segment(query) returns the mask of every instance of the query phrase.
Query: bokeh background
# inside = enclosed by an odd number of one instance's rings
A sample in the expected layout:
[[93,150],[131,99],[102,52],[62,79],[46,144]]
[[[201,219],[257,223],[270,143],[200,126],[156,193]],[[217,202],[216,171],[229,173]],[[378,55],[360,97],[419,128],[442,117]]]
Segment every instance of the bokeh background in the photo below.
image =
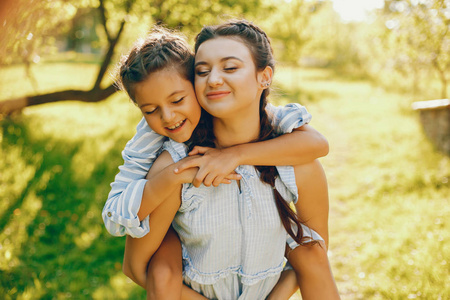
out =
[[261,26],[271,38],[278,62],[271,101],[276,104],[298,102],[306,106],[313,116],[312,125],[329,138],[330,154],[321,160],[327,173],[330,191],[330,260],[342,299],[450,299],[450,224],[449,153],[429,137],[424,129],[431,126],[445,141],[449,135],[449,105],[442,101],[432,118],[420,119],[422,112],[411,108],[414,102],[448,98],[450,74],[450,0],[303,1],[299,0],[71,0],[8,0],[0,4],[0,299],[145,299],[145,292],[121,274],[124,238],[111,237],[104,228],[100,214],[121,159],[121,151],[134,132],[141,114],[122,92],[116,92],[112,85],[114,68],[121,54],[127,51],[134,40],[148,32],[153,24],[161,24],[183,31],[191,40],[203,25],[217,23],[230,17],[244,17]]

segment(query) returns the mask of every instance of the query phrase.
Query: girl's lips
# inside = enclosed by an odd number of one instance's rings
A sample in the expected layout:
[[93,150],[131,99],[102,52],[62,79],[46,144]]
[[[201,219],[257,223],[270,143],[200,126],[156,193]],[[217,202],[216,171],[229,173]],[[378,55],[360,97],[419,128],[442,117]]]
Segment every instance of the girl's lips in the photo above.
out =
[[177,132],[181,130],[183,126],[186,122],[187,119],[183,119],[185,120],[179,122],[174,125],[176,126],[169,126],[171,127],[175,127],[173,128],[165,127],[165,129],[171,132],[172,133],[173,133]]
[[206,95],[208,99],[219,99],[226,96],[230,94],[230,92],[228,91],[215,91],[213,92],[208,92]]

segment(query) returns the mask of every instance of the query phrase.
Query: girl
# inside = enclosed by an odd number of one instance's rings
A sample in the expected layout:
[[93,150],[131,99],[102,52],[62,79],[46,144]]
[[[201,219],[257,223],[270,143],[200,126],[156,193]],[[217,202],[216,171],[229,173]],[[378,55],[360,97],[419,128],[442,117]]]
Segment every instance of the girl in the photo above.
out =
[[[144,80],[144,83],[138,84],[128,91],[132,99],[136,97],[138,103],[145,114],[148,123],[157,132],[171,137],[175,140],[182,141],[191,135],[189,133],[186,135],[190,128],[195,127],[196,120],[199,116],[199,109],[191,108],[194,107],[192,99],[192,92],[186,83],[188,76],[180,76],[179,72],[183,74],[183,70],[178,68],[185,61],[181,60],[173,62],[170,66],[166,65],[159,68],[149,68],[153,75],[149,77],[147,73],[144,77],[148,77],[152,80]],[[177,208],[177,204],[169,209],[168,209],[170,201],[164,201],[164,204],[153,203],[153,208],[147,208],[147,211],[140,216],[144,216],[150,212],[152,212],[150,223],[157,224],[159,226],[152,226],[152,230],[146,237],[157,241],[155,245],[159,246],[157,235],[160,239],[167,229],[170,222],[171,218],[159,213],[162,211],[170,211],[170,209]],[[120,224],[114,228],[119,228],[119,234],[123,227],[126,232],[127,226],[123,226],[123,224],[128,225],[128,228],[137,228],[129,225],[136,219],[128,219],[120,218],[123,211],[119,210],[119,214],[113,214],[115,210],[110,208],[119,202],[117,201],[109,201],[108,199],[110,205],[105,205],[104,216],[106,224]],[[164,176],[152,176],[154,180],[144,181],[144,195],[142,199],[142,204],[152,201],[146,201],[145,194],[151,194],[153,199],[160,199],[157,193],[151,193],[151,182],[153,182],[154,186],[160,186],[159,184],[155,184],[157,178],[164,178]],[[176,117],[169,122],[171,116],[170,105],[179,106],[186,109],[184,111],[179,109],[178,107],[177,114],[172,114]],[[160,96],[154,92],[162,91],[170,88],[177,93],[171,93],[166,95],[170,96],[168,98],[163,92]],[[116,182],[120,180],[117,178],[126,175],[127,169],[123,167],[116,178]],[[169,172],[165,178],[169,178],[167,176],[175,176],[179,178],[184,174],[184,177],[188,172],[181,172],[180,175],[173,175],[173,173]],[[170,101],[166,101],[173,96],[178,97],[179,95],[183,95],[180,100]],[[163,122],[158,122],[156,118],[150,117],[157,114],[161,115],[161,120],[166,120]],[[141,139],[136,137],[130,145],[136,145]],[[271,141],[261,143],[266,145],[265,149],[271,145],[275,145]],[[234,152],[237,149],[243,150],[247,148],[238,146],[234,148]],[[155,103],[154,99],[163,99],[162,103]],[[142,158],[139,162],[139,156],[136,160],[136,164],[143,163]],[[132,71],[125,67],[125,73],[132,73]],[[188,182],[192,181],[192,177],[188,179],[183,179],[182,181]],[[224,157],[226,150],[220,153],[221,157]],[[290,152],[286,150],[285,153],[292,156],[292,151]],[[127,154],[124,150],[124,158],[128,158]],[[246,149],[250,149],[255,145],[251,145]],[[113,187],[111,194],[114,194],[114,183]],[[149,98],[146,98],[146,95],[153,95]],[[315,137],[315,139],[320,141],[320,138]],[[164,102],[170,102],[169,106]],[[138,216],[141,212],[142,208],[137,214]],[[143,47],[139,51],[143,52]],[[236,164],[241,164],[238,160]],[[170,182],[172,181],[166,180],[164,182]],[[281,141],[282,137],[277,139]],[[143,159],[146,155],[142,155]],[[181,105],[178,103],[185,103]],[[234,153],[231,151],[227,153]],[[115,197],[113,195],[110,199]],[[146,222],[139,222],[140,224]],[[127,239],[127,246],[129,244]],[[312,132],[317,135],[313,130]],[[151,260],[154,261],[155,257]],[[212,179],[211,182],[215,182]],[[136,53],[141,53],[137,51]],[[161,218],[160,216],[165,216]]]

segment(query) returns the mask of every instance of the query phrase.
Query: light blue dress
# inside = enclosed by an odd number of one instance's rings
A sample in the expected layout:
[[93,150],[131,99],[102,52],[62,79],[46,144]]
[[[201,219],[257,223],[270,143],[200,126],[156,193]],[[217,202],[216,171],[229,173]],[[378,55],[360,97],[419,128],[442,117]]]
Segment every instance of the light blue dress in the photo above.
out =
[[[285,264],[284,252],[288,235],[281,222],[276,205],[272,187],[260,180],[259,173],[254,166],[243,165],[234,170],[242,176],[239,186],[236,180],[230,184],[223,184],[218,187],[207,187],[203,185],[196,189],[192,184],[184,184],[182,190],[182,204],[173,221],[173,226],[181,240],[183,252],[184,281],[194,289],[210,299],[265,299],[277,282]],[[298,195],[293,166],[281,166],[277,168],[279,175],[275,182],[275,187],[288,203],[296,201]],[[164,143],[163,149],[169,152],[175,162],[187,156],[187,146],[170,140]],[[321,238],[316,235],[312,239]]]

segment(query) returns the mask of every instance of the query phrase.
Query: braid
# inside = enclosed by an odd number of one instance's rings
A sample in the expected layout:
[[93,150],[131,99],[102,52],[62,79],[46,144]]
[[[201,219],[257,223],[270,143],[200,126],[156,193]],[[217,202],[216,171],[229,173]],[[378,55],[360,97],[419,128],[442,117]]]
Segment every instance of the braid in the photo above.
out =
[[[279,174],[276,167],[272,166],[256,166],[256,168],[260,173],[260,180],[272,186],[276,205],[282,224],[287,232],[300,246],[306,242],[310,242],[311,240],[303,235],[302,222],[296,213],[284,199],[275,187],[275,181]],[[273,127],[268,118],[265,108],[266,105],[260,105],[260,130],[259,141],[271,139],[277,136]],[[293,229],[293,226],[297,228],[296,234]]]

